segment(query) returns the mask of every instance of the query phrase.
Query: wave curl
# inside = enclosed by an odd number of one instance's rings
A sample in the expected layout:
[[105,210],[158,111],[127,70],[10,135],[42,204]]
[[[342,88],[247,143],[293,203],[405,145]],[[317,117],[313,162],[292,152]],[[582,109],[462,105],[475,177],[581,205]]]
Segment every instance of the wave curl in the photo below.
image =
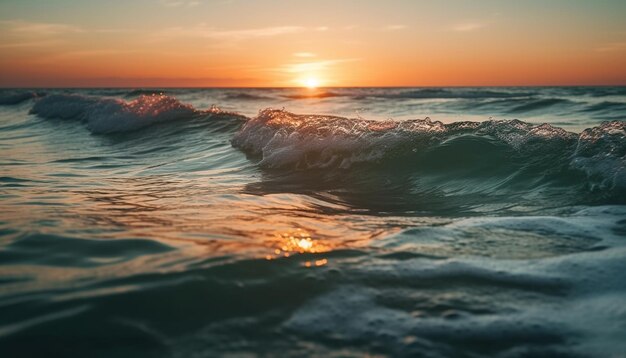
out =
[[108,133],[125,132],[139,129],[156,123],[169,122],[195,118],[202,116],[228,116],[240,118],[244,117],[234,113],[223,111],[216,107],[212,107],[206,110],[199,110],[188,104],[182,103],[173,97],[161,94],[157,95],[141,95],[136,99],[129,101],[113,98],[94,97],[71,94],[67,95],[58,94],[45,97],[38,101],[31,110],[32,113],[44,118],[76,119],[85,122],[89,130],[95,133]]
[[298,170],[319,169],[345,169],[362,165],[379,165],[410,170],[433,171],[454,171],[465,170],[475,175],[498,172],[510,175],[511,171],[537,176],[559,175],[567,177],[569,171],[581,171],[587,174],[594,188],[626,190],[626,122],[607,122],[578,134],[547,124],[536,125],[517,120],[491,120],[483,122],[459,122],[448,124],[426,118],[402,121],[378,121],[319,115],[298,115],[283,110],[267,109],[260,112],[258,116],[247,121],[232,139],[232,145],[260,159],[259,166],[266,168],[286,168]]

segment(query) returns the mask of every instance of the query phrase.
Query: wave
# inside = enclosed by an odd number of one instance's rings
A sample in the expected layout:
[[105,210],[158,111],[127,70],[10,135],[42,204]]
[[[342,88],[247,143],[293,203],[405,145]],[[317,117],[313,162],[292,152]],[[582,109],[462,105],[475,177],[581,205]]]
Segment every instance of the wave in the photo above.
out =
[[46,94],[42,92],[36,92],[28,91],[22,92],[9,91],[5,92],[0,92],[0,105],[14,105],[19,104],[28,100],[43,96]]
[[[620,207],[598,207],[585,209],[566,216],[530,216],[462,218],[434,225],[412,225],[394,235],[382,235],[362,248],[347,244],[353,237],[332,237],[346,246],[327,251],[263,257],[249,255],[240,245],[230,256],[204,250],[178,250],[157,240],[131,239],[101,240],[36,232],[20,235],[6,246],[1,258],[9,260],[3,279],[11,285],[0,306],[4,317],[0,352],[20,352],[19,356],[64,356],[71,349],[75,356],[128,356],[135,355],[184,357],[201,354],[205,356],[244,355],[269,349],[290,356],[301,356],[303,351],[326,353],[328,343],[347,351],[404,357],[417,356],[431,357],[618,356],[626,347],[620,329],[626,315],[623,305],[626,282],[622,279],[626,265],[623,235],[625,209]],[[271,338],[261,333],[272,327]],[[32,275],[24,278],[24,269],[31,269]],[[111,334],[103,345],[103,332]],[[321,266],[306,267],[318,261]],[[27,344],[37,338],[39,344]]]
[[605,122],[599,126],[584,130],[579,136],[575,150],[572,156],[571,165],[587,173],[588,177],[598,178],[600,187],[616,188],[623,192],[626,192],[626,122],[612,121],[614,122]]
[[415,99],[477,99],[500,98],[530,97],[536,95],[536,93],[532,92],[504,91],[456,88],[424,88],[422,89],[402,91],[385,95],[383,97]]
[[343,94],[327,91],[324,91],[320,92],[308,92],[299,94],[287,95],[282,96],[289,99],[318,99],[336,97],[340,97],[345,96],[347,95]]
[[569,104],[573,102],[565,99],[559,98],[546,98],[544,99],[540,99],[528,102],[525,101],[525,103],[512,108],[507,112],[512,113],[522,113],[534,111],[544,109],[546,108],[564,104]]
[[66,95],[58,94],[45,97],[36,102],[30,113],[46,118],[73,119],[85,122],[89,130],[94,133],[111,133],[133,131],[157,123],[170,122],[203,117],[225,117],[241,119],[245,117],[229,112],[223,111],[216,107],[212,107],[206,110],[198,110],[188,104],[184,104],[172,97],[165,95],[140,95],[136,100],[128,101],[112,98],[93,97],[73,94]]
[[535,125],[517,120],[493,120],[482,122],[459,122],[448,124],[428,119],[397,121],[378,121],[318,115],[298,115],[281,110],[267,109],[245,123],[232,139],[232,145],[259,159],[259,165],[265,169],[284,168],[303,171],[314,169],[340,170],[372,165],[391,170],[402,170],[433,173],[462,174],[464,178],[494,175],[508,176],[507,183],[514,179],[526,181],[539,177],[558,177],[570,181],[576,173],[587,173],[591,189],[626,191],[626,122],[606,122],[599,126],[586,130],[579,135],[547,124]]
[[162,95],[166,93],[164,90],[154,89],[135,89],[124,94],[124,97],[129,98],[137,97],[143,95]]
[[603,102],[592,104],[580,111],[583,112],[594,112],[610,110],[625,111],[626,111],[626,103],[620,102],[603,101]]
[[[483,122],[459,122],[448,124],[428,119],[378,121],[321,115],[298,115],[282,110],[268,109],[260,111],[256,117],[249,118],[214,107],[201,111],[168,95],[142,95],[130,101],[113,98],[66,94],[55,94],[37,99],[31,112],[43,118],[57,118],[83,121],[92,133],[115,133],[131,131],[158,123],[179,123],[185,121],[213,119],[200,124],[219,124],[219,128],[235,131],[231,144],[257,159],[260,167],[267,169],[289,169],[297,172],[322,169],[326,173],[341,173],[343,169],[358,167],[370,170],[366,175],[382,171],[399,171],[442,176],[447,182],[451,178],[500,178],[490,184],[490,190],[495,191],[507,186],[520,185],[541,185],[552,181],[582,184],[591,192],[609,193],[610,200],[621,202],[626,199],[626,122],[612,121],[576,134],[547,124],[536,125],[517,120],[491,120]],[[523,110],[555,105],[562,102],[548,99],[534,101],[525,105]],[[459,191],[459,183],[453,189]],[[480,190],[483,186],[473,185]],[[604,104],[600,108],[614,104]]]
[[262,95],[254,94],[243,92],[237,92],[235,93],[228,93],[224,94],[223,98],[229,100],[235,100],[252,101],[269,100],[273,99],[271,97]]
[[615,120],[626,119],[626,103],[624,102],[603,101],[603,102],[591,104],[580,110],[579,112],[587,114],[597,118],[609,120]]
[[458,110],[469,111],[480,109],[491,112],[496,111],[504,114],[515,115],[525,114],[529,112],[535,112],[551,110],[558,107],[565,108],[577,105],[576,102],[562,98],[548,97],[550,98],[540,98],[533,97],[529,98],[498,98],[490,99],[486,98],[479,101],[460,101],[456,103],[446,104],[446,106],[453,108],[458,108]]
[[582,87],[562,88],[562,91],[566,91],[568,94],[577,96],[584,95],[588,95],[594,97],[620,96],[626,96],[626,87],[622,86],[601,86],[597,87]]

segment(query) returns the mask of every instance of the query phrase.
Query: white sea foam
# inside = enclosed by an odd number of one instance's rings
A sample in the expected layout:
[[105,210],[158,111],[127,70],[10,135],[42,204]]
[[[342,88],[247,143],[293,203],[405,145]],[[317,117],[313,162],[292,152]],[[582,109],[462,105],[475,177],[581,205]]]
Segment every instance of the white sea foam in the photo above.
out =
[[50,95],[39,100],[33,107],[31,112],[45,118],[77,119],[85,122],[90,131],[97,133],[107,133],[131,131],[157,123],[174,121],[191,118],[201,115],[208,115],[225,113],[214,107],[207,110],[197,110],[193,106],[183,103],[172,97],[165,95],[142,95],[131,101],[126,101],[114,98],[107,98],[76,95]]
[[[579,212],[571,217],[484,218],[461,220],[444,227],[450,235],[458,235],[458,229],[470,227],[505,228],[523,233],[529,230],[541,233],[545,236],[576,237],[601,242],[605,249],[585,251],[545,258],[515,260],[461,256],[440,260],[421,257],[404,260],[382,260],[359,266],[351,274],[351,285],[343,286],[313,300],[293,313],[283,326],[290,331],[314,337],[342,341],[377,341],[398,355],[423,354],[430,346],[434,355],[446,353],[446,347],[453,349],[458,343],[470,345],[493,356],[515,356],[533,354],[580,354],[586,356],[618,356],[626,350],[626,342],[623,335],[626,318],[626,281],[622,279],[626,266],[626,247],[623,234],[624,207],[600,207]],[[416,241],[424,233],[414,233]],[[512,235],[511,240],[521,239]]]
[[233,145],[262,157],[261,165],[268,167],[289,167],[308,168],[332,166],[346,168],[356,163],[380,160],[387,156],[401,156],[411,152],[418,152],[460,135],[474,135],[489,138],[496,138],[516,150],[534,150],[536,146],[550,142],[572,142],[577,135],[546,124],[540,125],[533,125],[519,121],[458,122],[446,125],[441,122],[428,119],[399,121],[380,121],[357,119],[320,115],[298,115],[284,111],[268,109],[260,112],[258,116],[249,120],[235,136],[232,141]]
[[572,165],[584,171],[591,177],[600,177],[598,185],[602,188],[606,187],[617,188],[626,192],[626,122],[606,122],[599,126],[591,128],[584,131],[580,134],[575,152],[573,156]]
[[[456,144],[457,153],[452,153],[452,158],[474,152],[475,158],[482,164],[486,160],[496,167],[518,163],[520,168],[539,167],[544,171],[557,173],[566,169],[582,170],[592,178],[599,177],[601,189],[623,191],[626,187],[626,151],[625,122],[606,122],[600,126],[589,129],[578,135],[547,124],[535,125],[516,120],[492,120],[484,122],[461,122],[446,124],[428,119],[399,121],[378,121],[319,115],[298,115],[281,110],[266,109],[248,121],[231,140],[234,146],[261,158],[259,165],[268,168],[310,169],[315,168],[347,168],[360,163],[378,163],[400,158],[405,159],[403,166],[414,161],[410,158],[419,155],[435,159],[437,149]],[[507,150],[516,158],[485,158]],[[457,141],[464,136],[475,138],[470,141]],[[450,158],[442,158],[439,162],[445,163]],[[537,176],[545,174],[537,172]]]

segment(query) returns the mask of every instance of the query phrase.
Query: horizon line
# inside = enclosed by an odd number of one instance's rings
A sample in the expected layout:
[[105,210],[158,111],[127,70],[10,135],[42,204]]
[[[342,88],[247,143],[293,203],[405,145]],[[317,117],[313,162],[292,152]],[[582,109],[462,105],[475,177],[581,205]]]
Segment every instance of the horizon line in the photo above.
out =
[[508,88],[515,87],[520,88],[579,87],[626,87],[626,83],[622,84],[552,84],[530,85],[409,85],[391,86],[387,85],[379,86],[322,86],[314,88],[310,88],[302,86],[167,86],[74,86],[6,86],[0,85],[0,89],[4,90],[9,89],[304,89],[312,91],[322,89],[339,89],[352,88],[356,89],[379,88],[440,88]]

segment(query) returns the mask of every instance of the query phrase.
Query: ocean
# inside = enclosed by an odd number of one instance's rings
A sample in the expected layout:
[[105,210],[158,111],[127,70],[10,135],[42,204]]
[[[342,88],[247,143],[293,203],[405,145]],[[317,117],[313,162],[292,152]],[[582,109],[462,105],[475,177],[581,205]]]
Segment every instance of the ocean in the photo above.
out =
[[626,351],[626,108],[626,87],[462,87],[454,88],[192,89],[6,89],[0,91],[0,357],[125,357],[303,356],[484,357],[623,356]]

